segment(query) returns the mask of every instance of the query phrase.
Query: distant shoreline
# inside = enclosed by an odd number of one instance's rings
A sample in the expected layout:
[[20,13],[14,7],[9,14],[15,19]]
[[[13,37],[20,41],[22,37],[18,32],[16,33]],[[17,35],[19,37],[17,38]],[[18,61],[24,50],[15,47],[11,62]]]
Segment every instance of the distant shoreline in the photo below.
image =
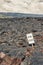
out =
[[37,17],[35,18],[39,17],[43,17],[43,14],[35,14],[23,13],[18,13],[6,12],[0,12],[0,16],[4,16],[11,17],[15,17],[19,18],[24,17]]

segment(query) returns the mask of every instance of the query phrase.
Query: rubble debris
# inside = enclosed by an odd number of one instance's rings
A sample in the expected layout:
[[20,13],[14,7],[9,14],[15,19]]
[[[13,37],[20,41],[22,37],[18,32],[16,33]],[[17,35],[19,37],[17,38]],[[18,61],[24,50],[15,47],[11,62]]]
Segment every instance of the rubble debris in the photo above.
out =
[[20,40],[18,43],[17,41],[17,46],[22,46],[23,44],[22,40],[21,42]]
[[18,58],[19,58],[23,61],[25,59],[25,55],[21,52],[18,52],[17,57]]
[[[39,19],[37,18],[33,19],[35,18],[27,18],[29,19],[24,18],[20,19],[22,18],[17,19],[19,18],[13,18],[7,19],[8,18],[4,19],[0,19],[0,53],[1,51],[0,56],[0,65],[43,65],[43,26],[41,26],[41,23],[43,23],[43,17],[41,21],[40,17]],[[31,33],[32,31],[33,35],[33,36],[35,40],[35,47],[34,45],[31,49],[31,45],[30,47],[29,44],[27,42],[26,34],[29,33]],[[33,27],[32,25],[33,23]],[[41,61],[38,61],[39,60]]]
[[21,63],[21,59],[15,58],[14,58],[11,64],[12,65],[20,65]]
[[2,63],[3,59],[1,57],[0,60],[0,65]]
[[0,54],[0,58],[3,58],[5,55],[2,51]]
[[[25,58],[26,57],[20,58],[15,57],[13,58],[7,55],[2,52],[0,54],[0,65],[21,65]],[[28,52],[26,52],[26,56],[29,56],[30,55],[29,51],[30,53],[30,49],[27,49]]]
[[41,48],[40,51],[41,52],[43,53],[43,48]]
[[21,63],[21,59],[17,58],[11,58],[11,57],[7,55],[2,52],[0,54],[0,65],[20,65]]
[[27,57],[31,56],[33,51],[32,48],[27,48],[27,50],[25,52],[25,56]]

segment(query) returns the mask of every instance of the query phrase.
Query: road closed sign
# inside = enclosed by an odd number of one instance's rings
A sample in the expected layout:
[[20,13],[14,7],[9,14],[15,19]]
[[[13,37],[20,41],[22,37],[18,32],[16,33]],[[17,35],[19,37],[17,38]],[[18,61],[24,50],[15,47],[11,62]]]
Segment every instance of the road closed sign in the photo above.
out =
[[27,34],[26,33],[27,39],[29,44],[31,44],[35,43],[33,36],[33,34],[31,33]]

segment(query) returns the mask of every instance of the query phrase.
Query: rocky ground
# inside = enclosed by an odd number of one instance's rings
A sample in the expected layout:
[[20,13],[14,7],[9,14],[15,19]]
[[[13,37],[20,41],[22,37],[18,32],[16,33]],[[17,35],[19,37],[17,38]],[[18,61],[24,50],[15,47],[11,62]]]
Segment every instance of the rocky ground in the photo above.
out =
[[[12,57],[24,58],[23,63],[21,65],[29,65],[30,64],[30,65],[43,65],[43,52],[39,50],[43,50],[43,33],[40,33],[40,34],[38,33],[38,35],[35,34],[36,36],[39,36],[39,38],[37,37],[35,38],[35,46],[34,46],[34,50],[33,50],[32,55],[28,56],[23,55],[24,55],[27,49],[27,48],[31,48],[31,46],[30,47],[27,41],[26,34],[32,32],[33,33],[33,36],[35,32],[43,32],[43,18],[30,18],[30,17],[26,17],[26,18],[24,17],[24,18],[0,18],[0,52],[3,52],[8,55]],[[42,38],[42,40],[40,40],[37,42],[37,40]],[[41,38],[40,38],[40,35],[42,36]],[[38,38],[38,39],[37,38]],[[40,42],[41,41],[41,42]],[[28,54],[27,55],[28,55]]]

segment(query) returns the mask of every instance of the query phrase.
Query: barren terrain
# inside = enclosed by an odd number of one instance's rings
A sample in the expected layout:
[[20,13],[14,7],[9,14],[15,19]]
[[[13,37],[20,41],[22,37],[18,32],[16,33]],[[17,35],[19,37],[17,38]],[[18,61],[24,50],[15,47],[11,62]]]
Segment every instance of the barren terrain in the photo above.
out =
[[[9,56],[11,57],[17,57],[17,58],[23,59],[23,61],[22,62],[21,65],[39,65],[40,64],[40,65],[43,65],[43,18],[32,18],[32,17],[30,18],[30,17],[23,17],[23,18],[0,18],[0,52],[3,52]],[[27,41],[26,34],[32,32],[35,38],[34,39],[35,39],[35,46],[33,47],[33,51],[31,46],[30,47]],[[28,49],[30,48],[32,52],[30,55],[28,53],[29,50],[27,50],[27,47]],[[34,33],[37,33],[37,34],[34,34]],[[39,32],[39,33],[38,32]],[[41,33],[40,33],[41,32]],[[26,54],[25,54],[26,53]]]

